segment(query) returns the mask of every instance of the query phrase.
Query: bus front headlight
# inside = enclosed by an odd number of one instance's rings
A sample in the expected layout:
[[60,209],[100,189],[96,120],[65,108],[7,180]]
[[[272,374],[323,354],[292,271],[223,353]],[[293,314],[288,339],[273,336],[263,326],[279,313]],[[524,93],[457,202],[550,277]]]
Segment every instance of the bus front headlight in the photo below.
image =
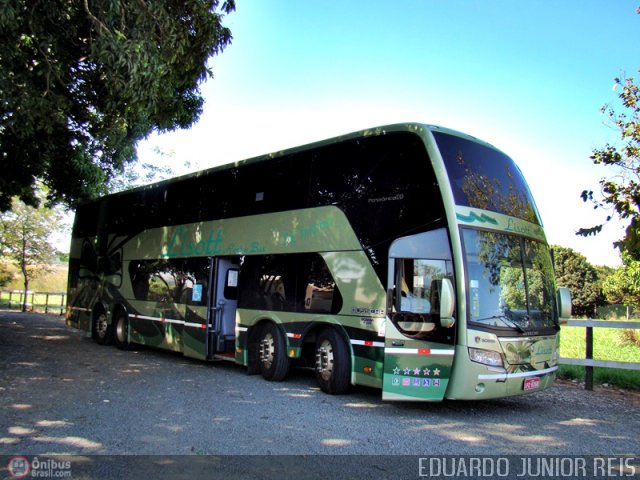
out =
[[471,361],[485,365],[499,367],[503,367],[503,361],[502,356],[499,352],[481,349],[469,348],[469,354]]

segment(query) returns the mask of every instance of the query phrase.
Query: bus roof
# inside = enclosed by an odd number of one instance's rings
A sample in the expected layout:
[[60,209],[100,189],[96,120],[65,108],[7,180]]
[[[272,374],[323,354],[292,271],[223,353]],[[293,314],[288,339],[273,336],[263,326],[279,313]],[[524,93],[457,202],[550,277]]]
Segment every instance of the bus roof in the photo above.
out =
[[421,135],[428,131],[439,132],[464,138],[496,150],[499,149],[484,141],[459,131],[435,125],[407,122],[409,123],[399,123],[369,128],[352,132],[342,135],[268,153],[212,167],[140,186],[114,193],[86,202],[88,204],[98,201],[105,197],[112,197],[158,187],[175,182],[197,177],[218,171],[222,171],[244,165],[260,162],[339,143],[353,139],[380,136],[393,132],[411,132]]

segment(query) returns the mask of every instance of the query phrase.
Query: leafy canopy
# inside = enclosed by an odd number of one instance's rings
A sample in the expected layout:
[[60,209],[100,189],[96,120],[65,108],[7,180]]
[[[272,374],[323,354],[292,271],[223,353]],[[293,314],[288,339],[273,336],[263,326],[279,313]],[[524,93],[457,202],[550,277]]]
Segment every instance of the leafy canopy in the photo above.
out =
[[615,79],[615,87],[620,89],[619,97],[627,112],[618,114],[609,106],[604,106],[602,110],[620,134],[621,145],[617,146],[609,144],[602,148],[594,150],[591,158],[595,164],[600,164],[611,167],[612,176],[600,180],[601,199],[597,197],[592,190],[584,190],[581,195],[583,200],[592,202],[595,208],[608,208],[613,211],[606,218],[604,223],[588,228],[579,229],[578,234],[586,236],[599,233],[604,225],[615,214],[621,219],[630,221],[626,234],[616,245],[633,259],[640,260],[640,98],[639,89],[633,77]]
[[86,0],[59,2],[16,0],[0,0],[0,172],[0,211],[9,210],[14,195],[33,207],[38,204],[37,181],[42,181],[47,188],[49,203],[62,202],[71,206],[106,192],[108,182],[136,158],[135,144],[154,130],[163,131],[189,127],[199,118],[204,103],[198,85],[213,73],[207,66],[207,60],[224,49],[232,40],[231,31],[222,25],[222,17],[235,9],[235,0],[170,0],[138,1]]
[[603,292],[608,302],[613,304],[634,305],[640,305],[640,261],[631,259],[623,252],[623,257],[624,265],[616,269],[605,281],[603,285]]
[[[584,236],[596,234],[602,230],[604,223],[609,222],[614,215],[629,222],[624,238],[615,243],[620,248],[623,265],[607,278],[603,285],[603,292],[609,302],[637,305],[640,301],[640,89],[634,78],[624,76],[615,79],[614,88],[618,90],[621,103],[625,110],[619,114],[611,107],[606,105],[601,108],[620,135],[620,142],[616,145],[607,144],[602,148],[594,150],[591,158],[594,163],[610,167],[611,175],[600,180],[600,195],[596,196],[592,190],[584,190],[581,195],[583,200],[593,203],[595,209],[602,208],[609,209],[610,213],[606,218],[605,222],[589,228],[582,228],[577,233]],[[640,6],[636,12],[640,13]]]
[[597,306],[604,304],[601,285],[602,281],[599,277],[597,269],[590,264],[584,256],[569,248],[556,245],[552,245],[552,249],[554,256],[554,261],[556,277],[556,283],[561,286],[567,287],[570,289],[572,300],[572,314],[580,316],[593,316]]

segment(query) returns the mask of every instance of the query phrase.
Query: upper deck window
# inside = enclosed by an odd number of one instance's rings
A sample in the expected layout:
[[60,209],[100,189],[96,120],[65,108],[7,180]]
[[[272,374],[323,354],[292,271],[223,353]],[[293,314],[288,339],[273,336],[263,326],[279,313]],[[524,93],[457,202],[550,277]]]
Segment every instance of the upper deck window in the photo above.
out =
[[519,169],[510,157],[487,146],[467,139],[444,133],[434,132],[434,136],[441,152],[448,175],[456,204],[497,212],[541,225],[540,217],[529,189]]

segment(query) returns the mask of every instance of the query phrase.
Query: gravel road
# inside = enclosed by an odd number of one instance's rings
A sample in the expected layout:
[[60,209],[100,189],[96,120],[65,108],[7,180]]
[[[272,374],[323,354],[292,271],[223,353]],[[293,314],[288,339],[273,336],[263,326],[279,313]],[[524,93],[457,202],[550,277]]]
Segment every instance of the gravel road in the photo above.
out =
[[482,402],[450,401],[435,404],[381,402],[379,390],[359,388],[344,396],[329,396],[318,390],[311,370],[296,370],[285,382],[274,383],[246,374],[243,368],[230,363],[204,363],[175,354],[144,348],[130,352],[96,345],[81,332],[66,327],[61,317],[4,311],[0,312],[0,455],[202,455],[419,455],[619,455],[640,453],[640,404],[637,393],[614,390],[585,391],[576,386],[559,384],[547,391],[527,396]]

